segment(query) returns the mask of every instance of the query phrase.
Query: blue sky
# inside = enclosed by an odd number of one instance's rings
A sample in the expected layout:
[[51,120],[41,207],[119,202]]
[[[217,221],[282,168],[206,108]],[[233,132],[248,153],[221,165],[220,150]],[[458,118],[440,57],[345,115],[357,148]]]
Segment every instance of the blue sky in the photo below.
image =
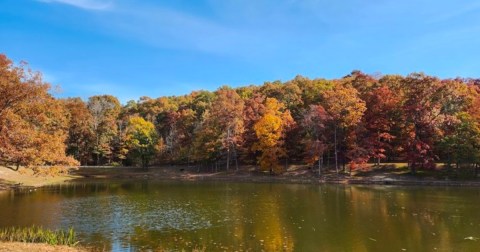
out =
[[309,77],[339,78],[356,69],[369,73],[402,74],[421,72],[442,77],[480,77],[480,1],[400,0],[199,0],[142,1],[138,0],[1,0],[0,5],[0,51],[15,61],[26,60],[33,69],[41,71],[48,82],[63,87],[59,97],[78,96],[84,98],[98,94],[114,94],[123,102],[143,96],[155,97],[184,94],[201,89],[213,90],[222,85],[238,86],[276,80],[288,80],[299,74]]

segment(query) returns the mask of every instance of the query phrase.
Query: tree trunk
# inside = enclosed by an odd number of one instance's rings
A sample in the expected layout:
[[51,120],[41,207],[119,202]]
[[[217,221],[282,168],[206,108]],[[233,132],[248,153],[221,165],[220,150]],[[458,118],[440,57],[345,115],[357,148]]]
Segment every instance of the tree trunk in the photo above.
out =
[[321,170],[322,166],[323,156],[322,154],[319,155],[318,166],[318,176],[321,176]]
[[227,149],[227,163],[226,168],[227,172],[229,171],[230,161],[230,145]]
[[337,127],[335,127],[334,134],[334,148],[335,162],[335,166],[336,172],[338,175],[338,158],[337,141]]
[[330,169],[330,166],[331,152],[329,147],[327,154],[327,169]]
[[235,168],[237,172],[239,170],[238,163],[238,159],[237,152],[235,146],[233,148],[235,159]]
[[146,157],[144,156],[141,157],[142,161],[142,169],[146,171],[148,169],[147,164],[148,162]]

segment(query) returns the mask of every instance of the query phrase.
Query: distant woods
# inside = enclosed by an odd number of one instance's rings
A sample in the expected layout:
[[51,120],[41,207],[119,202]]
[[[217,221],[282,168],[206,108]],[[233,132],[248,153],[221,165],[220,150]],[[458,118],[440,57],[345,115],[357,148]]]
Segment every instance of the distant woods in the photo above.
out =
[[187,95],[155,98],[144,97],[123,105],[112,95],[94,96],[85,101],[79,98],[55,99],[49,93],[49,85],[43,81],[40,74],[29,70],[25,64],[15,65],[5,55],[0,55],[0,162],[11,166],[56,165],[138,165],[146,168],[150,164],[192,164],[204,171],[233,170],[244,164],[257,164],[261,170],[282,174],[287,164],[307,164],[321,171],[325,169],[341,170],[360,169],[368,162],[407,162],[412,170],[434,168],[436,162],[442,162],[451,167],[476,167],[480,162],[480,79],[443,79],[418,73],[403,76],[395,75],[373,76],[356,71],[340,79],[310,79],[300,76],[286,82],[266,82],[262,85],[234,88],[223,86],[214,92],[195,91]]

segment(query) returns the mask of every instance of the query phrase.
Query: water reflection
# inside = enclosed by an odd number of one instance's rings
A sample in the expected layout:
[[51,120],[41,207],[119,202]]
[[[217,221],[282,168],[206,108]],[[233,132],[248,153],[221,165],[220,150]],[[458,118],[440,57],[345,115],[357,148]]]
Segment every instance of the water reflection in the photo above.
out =
[[480,246],[479,242],[463,239],[470,236],[480,238],[480,208],[477,203],[480,196],[478,188],[444,188],[333,186],[231,183],[193,183],[150,181],[116,181],[77,182],[67,185],[49,187],[42,190],[0,194],[0,226],[27,226],[33,224],[51,228],[75,227],[85,245],[92,246],[100,250],[126,251],[131,250],[153,250],[157,249],[176,250],[205,249],[209,251],[305,251],[428,251],[475,250]]

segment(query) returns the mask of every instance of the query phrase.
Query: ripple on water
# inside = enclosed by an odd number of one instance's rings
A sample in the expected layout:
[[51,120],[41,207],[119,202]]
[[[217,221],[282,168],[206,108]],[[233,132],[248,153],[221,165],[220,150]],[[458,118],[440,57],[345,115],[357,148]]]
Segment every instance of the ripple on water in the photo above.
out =
[[140,200],[132,196],[120,195],[108,195],[110,196],[75,198],[69,200],[63,201],[60,207],[63,213],[61,219],[62,226],[74,226],[79,233],[101,233],[113,237],[121,236],[130,233],[139,227],[146,231],[158,231],[179,230],[190,231],[212,227],[211,218],[212,213],[198,202],[181,203],[174,200],[156,199]]

